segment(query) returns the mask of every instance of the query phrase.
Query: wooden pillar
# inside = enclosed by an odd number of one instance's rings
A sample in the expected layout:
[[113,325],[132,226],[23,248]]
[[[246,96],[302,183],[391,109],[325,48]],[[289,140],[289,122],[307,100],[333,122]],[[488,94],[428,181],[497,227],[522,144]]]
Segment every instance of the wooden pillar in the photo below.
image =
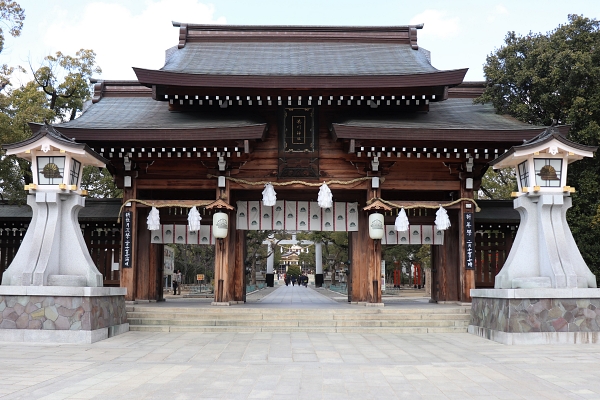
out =
[[368,232],[368,215],[364,212],[359,212],[358,219],[359,231],[349,233],[349,247],[351,263],[350,274],[351,272],[351,302],[381,303],[381,242],[370,238]]
[[135,263],[133,263],[133,269],[135,269],[135,283],[136,291],[135,300],[155,300],[152,296],[154,283],[150,263],[151,233],[147,228],[146,222],[150,209],[146,208],[138,208],[137,218],[137,228],[133,232],[137,246],[133,254],[136,254]]
[[368,246],[369,261],[368,268],[368,284],[367,303],[381,303],[381,247],[381,240],[374,240],[369,237],[367,242]]
[[[121,258],[121,263],[120,286],[127,288],[127,293],[125,297],[126,301],[132,301],[137,297],[136,288],[137,290],[136,279],[136,265],[137,261],[136,252],[138,247],[137,242],[137,234],[138,220],[137,216],[138,212],[137,203],[133,202],[132,201],[131,206],[123,208],[123,212],[130,211],[132,214],[132,222],[131,231],[133,235],[131,246],[131,268],[123,268],[123,261]],[[136,179],[132,177],[132,187],[124,188],[123,193],[123,200],[125,204],[128,199],[136,198]],[[124,242],[123,236],[124,232],[123,225],[121,227],[121,247]],[[123,215],[121,215],[121,223],[123,224]]]
[[164,301],[163,294],[164,250],[164,244],[151,244],[149,247],[149,273],[150,277],[148,281],[149,289],[149,300]]
[[[244,301],[244,297],[242,285],[244,281],[244,264],[243,249],[240,249],[239,244],[242,233],[237,232],[235,217],[230,212],[227,237],[223,239],[217,239],[215,247],[215,281],[214,302],[218,303]],[[230,192],[229,181],[226,180],[226,188],[217,188],[217,198],[222,200],[228,202],[230,198]]]
[[214,290],[214,302],[220,303],[228,301],[226,291],[226,284],[228,277],[226,266],[228,262],[228,253],[227,251],[229,242],[225,239],[216,239],[215,248],[215,267]]
[[234,301],[246,301],[245,284],[245,270],[246,248],[246,231],[235,229],[235,236],[234,251],[234,259],[233,286],[234,286],[233,297]]
[[451,227],[444,232],[444,245],[440,246],[432,246],[432,285],[432,301],[457,301],[461,300],[459,292],[461,279],[460,258],[461,247],[459,233],[459,223],[458,214],[460,213],[455,210],[448,210],[449,217],[451,222]]

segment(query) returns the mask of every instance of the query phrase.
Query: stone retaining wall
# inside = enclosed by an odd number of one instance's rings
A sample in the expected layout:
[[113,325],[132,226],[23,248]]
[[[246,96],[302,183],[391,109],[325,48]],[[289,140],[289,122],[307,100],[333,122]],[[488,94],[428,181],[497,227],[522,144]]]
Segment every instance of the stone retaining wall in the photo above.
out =
[[473,298],[470,325],[479,326],[498,331],[515,333],[538,332],[600,332],[600,299],[511,299],[489,298]]
[[15,329],[91,331],[123,324],[127,322],[124,296],[34,296],[0,295],[0,329]]

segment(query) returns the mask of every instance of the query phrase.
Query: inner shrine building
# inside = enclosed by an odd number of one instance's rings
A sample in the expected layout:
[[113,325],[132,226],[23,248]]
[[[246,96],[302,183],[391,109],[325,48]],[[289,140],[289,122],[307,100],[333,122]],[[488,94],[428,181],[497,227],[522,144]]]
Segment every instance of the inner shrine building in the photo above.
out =
[[[134,68],[138,81],[96,81],[92,103],[79,118],[54,126],[62,135],[87,144],[110,162],[108,166],[118,186],[124,190],[122,216],[128,219],[122,243],[127,249],[127,260],[121,259],[120,285],[128,289],[127,299],[162,300],[163,243],[179,241],[215,245],[215,302],[245,301],[245,239],[247,230],[347,231],[349,236],[349,280],[351,301],[381,304],[381,246],[407,243],[432,245],[432,299],[436,301],[470,301],[470,289],[475,288],[470,223],[477,220],[476,204],[472,201],[490,161],[511,147],[540,134],[546,127],[532,126],[495,113],[491,106],[472,103],[482,88],[462,81],[468,69],[438,70],[432,66],[430,53],[418,45],[417,33],[423,26],[364,27],[260,26],[201,25],[174,23],[179,29],[179,43],[166,51],[164,66],[157,70]],[[377,211],[385,215],[385,233],[382,240],[370,238],[368,226],[369,213]],[[175,211],[197,205],[203,218],[201,230],[191,234],[185,228],[188,214]],[[445,204],[452,226],[439,232],[434,225],[435,210],[425,207]],[[218,211],[229,215],[225,239],[214,239],[212,215]],[[407,207],[411,229],[405,233],[393,230],[396,216],[400,206]],[[332,191],[334,205],[325,209],[317,206],[319,187],[324,181]],[[261,201],[265,182],[272,182],[277,194],[277,205],[266,208]],[[159,209],[161,229],[149,231],[146,222],[152,205]]]

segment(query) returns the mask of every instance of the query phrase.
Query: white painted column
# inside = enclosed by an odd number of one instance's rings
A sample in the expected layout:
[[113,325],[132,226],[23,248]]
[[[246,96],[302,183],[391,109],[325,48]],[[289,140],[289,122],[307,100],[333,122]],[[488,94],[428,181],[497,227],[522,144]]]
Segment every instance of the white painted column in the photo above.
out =
[[317,242],[316,244],[315,242],[315,263],[316,269],[315,273],[317,274],[321,274],[323,273],[322,262],[322,244],[321,242]]
[[270,254],[267,259],[267,269],[266,273],[269,274],[273,274],[274,256],[274,252],[272,251],[272,247],[271,243],[269,243],[267,244],[268,248],[268,253],[270,253]]

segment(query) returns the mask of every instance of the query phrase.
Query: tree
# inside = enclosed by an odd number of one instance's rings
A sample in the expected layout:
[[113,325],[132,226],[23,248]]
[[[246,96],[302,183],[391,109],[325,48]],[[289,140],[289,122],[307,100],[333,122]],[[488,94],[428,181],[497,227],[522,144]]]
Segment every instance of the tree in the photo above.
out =
[[[285,232],[281,231],[248,231],[246,238],[246,251],[247,253],[246,264],[250,266],[250,284],[256,284],[257,263],[260,262],[266,265],[267,258],[276,251],[277,245],[279,241],[285,239]],[[268,247],[263,244],[266,240],[270,240],[272,244],[271,247],[271,251],[268,251]],[[274,263],[274,267],[278,264]]]
[[[569,22],[545,34],[529,34],[523,37],[511,32],[506,35],[504,45],[488,56],[484,69],[486,88],[482,96],[476,102],[493,104],[499,114],[508,114],[522,121],[534,124],[550,125],[553,121],[571,125],[569,139],[582,144],[597,146],[600,142],[600,21],[577,15],[569,15]],[[594,273],[600,276],[600,224],[593,223],[595,215],[600,221],[600,188],[598,184],[600,173],[600,160],[596,157],[574,163],[569,169],[569,184],[578,190],[573,196],[573,206],[567,214],[568,221],[583,257]]]
[[121,198],[123,194],[123,190],[117,188],[114,182],[113,177],[106,168],[98,168],[90,166],[86,166],[83,170],[81,185],[82,189],[88,190],[88,196],[96,198]]
[[95,62],[96,53],[92,50],[80,48],[75,57],[66,55],[59,51],[54,55],[45,56],[42,66],[33,72],[34,80],[42,91],[47,95],[48,103],[48,108],[54,111],[57,119],[63,121],[67,119],[72,120],[82,111],[85,101],[91,98],[92,88],[89,81],[93,74],[99,74],[103,71]]
[[[0,143],[15,143],[26,139],[32,134],[27,122],[42,122],[46,119],[53,117],[53,112],[46,107],[46,98],[37,88],[34,83],[30,83],[22,87],[0,93]],[[32,182],[30,163],[12,156],[0,157],[0,187],[4,198],[16,203],[24,203],[26,196],[23,186]]]
[[[32,135],[28,122],[56,122],[74,118],[84,109],[84,103],[91,98],[92,90],[89,80],[92,74],[102,72],[95,64],[95,52],[82,49],[73,57],[57,52],[55,56],[47,56],[42,66],[34,72],[34,80],[21,87],[14,89],[10,87],[10,76],[16,69],[3,66],[0,70],[0,80],[5,83],[0,94],[0,143],[15,143],[26,139]],[[31,183],[30,163],[11,157],[2,157],[0,161],[0,188],[4,196],[13,202],[24,203],[26,194],[23,188],[24,184]],[[108,170],[89,167],[85,167],[82,178],[82,188],[88,190],[91,197],[122,197],[122,191],[117,189]]]
[[[8,26],[10,36],[16,37],[20,35],[25,17],[25,12],[16,1],[10,1],[0,0],[0,21],[1,21]],[[3,50],[5,41],[5,33],[0,25],[0,53]]]
[[205,274],[205,279],[210,280],[214,275],[214,246],[201,245],[177,244],[174,245],[175,253],[175,270],[181,270],[182,274],[182,283],[197,283],[196,278],[197,274]]
[[481,186],[478,193],[478,199],[503,200],[511,199],[511,193],[517,191],[518,189],[515,172],[514,168],[506,168],[495,170],[489,168],[482,178]]

